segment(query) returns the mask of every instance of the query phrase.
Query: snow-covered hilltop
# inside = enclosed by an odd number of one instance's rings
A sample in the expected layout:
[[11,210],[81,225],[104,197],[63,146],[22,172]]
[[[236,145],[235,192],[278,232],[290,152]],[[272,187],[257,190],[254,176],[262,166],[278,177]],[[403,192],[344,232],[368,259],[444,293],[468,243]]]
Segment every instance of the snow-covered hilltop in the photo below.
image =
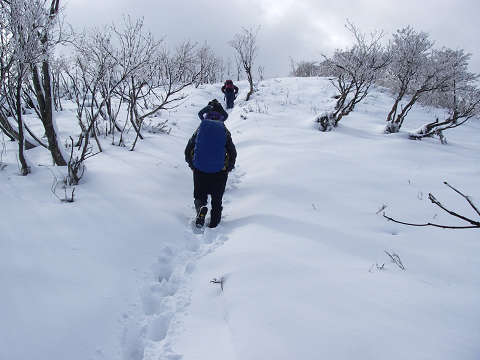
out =
[[[0,319],[0,359],[141,360],[312,359],[477,359],[480,355],[480,292],[479,229],[451,230],[428,227],[410,227],[386,221],[382,213],[410,223],[432,222],[457,226],[460,222],[427,200],[430,192],[446,207],[471,218],[479,218],[463,198],[442,183],[446,181],[480,204],[480,124],[477,119],[444,133],[449,143],[443,146],[438,139],[408,140],[407,132],[444,115],[441,109],[414,107],[400,133],[384,134],[386,116],[394,99],[377,88],[331,132],[319,132],[314,122],[315,116],[333,108],[335,91],[326,78],[285,78],[262,81],[250,102],[241,101],[247,90],[247,82],[240,82],[241,93],[226,123],[238,151],[237,166],[229,177],[224,202],[224,217],[219,227],[196,235],[192,230],[193,205],[191,172],[184,160],[183,148],[198,124],[197,112],[212,98],[222,99],[219,84],[186,89],[189,95],[180,107],[169,112],[163,111],[154,121],[169,120],[170,134],[146,133],[133,151],[104,142],[104,152],[86,160],[87,173],[75,189],[75,203],[61,203],[50,190],[54,176],[61,177],[58,168],[51,167],[49,153],[37,148],[27,151],[33,173],[26,177],[17,176],[16,144],[5,141],[0,174],[0,199],[2,206],[0,245]],[[73,105],[57,115],[60,137],[64,140],[78,132]],[[41,129],[27,116],[31,129]],[[389,255],[398,256],[396,264]]]

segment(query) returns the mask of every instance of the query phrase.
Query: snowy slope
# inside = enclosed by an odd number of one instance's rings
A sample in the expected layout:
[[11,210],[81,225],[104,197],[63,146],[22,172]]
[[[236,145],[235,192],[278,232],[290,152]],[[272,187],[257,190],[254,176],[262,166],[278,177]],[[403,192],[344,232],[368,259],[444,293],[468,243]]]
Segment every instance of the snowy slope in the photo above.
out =
[[[198,123],[196,113],[210,98],[220,97],[217,85],[191,89],[191,96],[174,112],[161,114],[174,126],[170,135],[148,135],[133,152],[106,145],[106,151],[88,160],[88,176],[77,189],[77,202],[63,205],[50,192],[52,173],[46,166],[34,166],[34,173],[24,178],[17,176],[13,149],[3,159],[8,165],[0,174],[2,207],[0,253],[0,283],[5,294],[0,300],[0,359],[198,359],[405,359],[478,359],[480,355],[480,270],[478,230],[449,230],[407,227],[387,222],[378,211],[385,204],[387,215],[413,222],[457,223],[427,200],[430,191],[449,207],[473,217],[473,212],[461,198],[441,183],[445,180],[479,200],[480,151],[480,124],[474,122],[447,133],[448,145],[441,145],[438,140],[410,141],[404,133],[383,135],[384,118],[392,99],[377,90],[333,132],[323,133],[314,130],[313,117],[333,106],[333,90],[327,80],[286,78],[264,81],[251,102],[238,101],[227,122],[238,151],[237,167],[229,177],[221,226],[194,235],[189,224],[193,212],[191,174],[183,159],[183,147]],[[435,117],[439,110],[415,108],[406,120],[406,130],[415,128]],[[63,138],[76,131],[72,113],[65,111],[57,119]],[[48,155],[36,149],[29,154],[33,164],[48,164]],[[384,251],[398,254],[406,268],[405,272],[391,262]],[[224,290],[210,280],[223,278]]]

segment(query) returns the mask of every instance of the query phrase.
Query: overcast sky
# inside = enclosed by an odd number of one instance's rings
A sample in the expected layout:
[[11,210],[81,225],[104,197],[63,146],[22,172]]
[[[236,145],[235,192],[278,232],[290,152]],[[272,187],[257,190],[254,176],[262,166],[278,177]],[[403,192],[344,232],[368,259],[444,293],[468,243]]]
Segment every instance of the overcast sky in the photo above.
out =
[[259,51],[257,65],[263,65],[267,76],[286,76],[289,71],[289,57],[297,60],[319,60],[322,53],[329,54],[336,48],[343,48],[351,44],[351,36],[344,26],[347,19],[357,25],[362,32],[370,32],[377,29],[384,30],[388,38],[397,29],[411,24],[416,30],[428,32],[438,47],[446,46],[455,49],[464,49],[472,54],[471,70],[480,74],[480,48],[479,31],[480,2],[476,0],[328,0],[158,0],[61,0],[66,9],[67,21],[78,28],[105,24],[120,20],[123,14],[144,18],[147,29],[159,37],[163,37],[173,46],[181,40],[188,39],[202,43],[206,41],[224,58],[234,55],[227,43],[243,27],[262,26],[258,36]]

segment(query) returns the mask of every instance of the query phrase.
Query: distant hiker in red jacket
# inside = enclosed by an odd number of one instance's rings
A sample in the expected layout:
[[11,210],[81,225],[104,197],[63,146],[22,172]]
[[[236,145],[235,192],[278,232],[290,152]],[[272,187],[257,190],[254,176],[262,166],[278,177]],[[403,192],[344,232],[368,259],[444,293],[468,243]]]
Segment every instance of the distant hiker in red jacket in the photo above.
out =
[[199,116],[202,120],[200,125],[188,142],[185,151],[185,159],[189,166],[193,170],[194,190],[194,203],[197,213],[196,222],[196,226],[200,228],[204,225],[206,215],[208,211],[207,205],[208,195],[211,195],[211,206],[209,227],[214,228],[220,223],[222,211],[222,200],[229,172],[234,168],[236,157],[236,150],[231,137],[231,134],[225,126],[224,123],[228,115],[219,102],[215,99],[199,112]]
[[234,85],[232,80],[226,80],[224,85],[223,85],[221,89],[222,93],[224,93],[226,101],[227,107],[227,109],[233,108],[234,104],[234,100],[235,100],[239,90],[237,86]]

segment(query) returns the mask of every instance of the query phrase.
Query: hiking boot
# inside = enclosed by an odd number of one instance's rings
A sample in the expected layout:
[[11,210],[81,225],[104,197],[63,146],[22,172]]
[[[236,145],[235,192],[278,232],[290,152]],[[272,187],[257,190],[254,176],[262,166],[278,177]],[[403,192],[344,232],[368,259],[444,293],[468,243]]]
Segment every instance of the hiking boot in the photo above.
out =
[[195,199],[194,202],[195,209],[197,214],[199,213],[201,208],[207,205],[207,202],[199,199]]
[[220,206],[220,209],[212,210],[210,213],[211,217],[210,219],[209,228],[214,228],[219,224],[221,220],[222,209]]
[[201,207],[197,214],[196,220],[195,223],[197,228],[200,228],[204,226],[205,222],[205,218],[208,211],[208,209],[206,206],[202,206],[204,207]]

